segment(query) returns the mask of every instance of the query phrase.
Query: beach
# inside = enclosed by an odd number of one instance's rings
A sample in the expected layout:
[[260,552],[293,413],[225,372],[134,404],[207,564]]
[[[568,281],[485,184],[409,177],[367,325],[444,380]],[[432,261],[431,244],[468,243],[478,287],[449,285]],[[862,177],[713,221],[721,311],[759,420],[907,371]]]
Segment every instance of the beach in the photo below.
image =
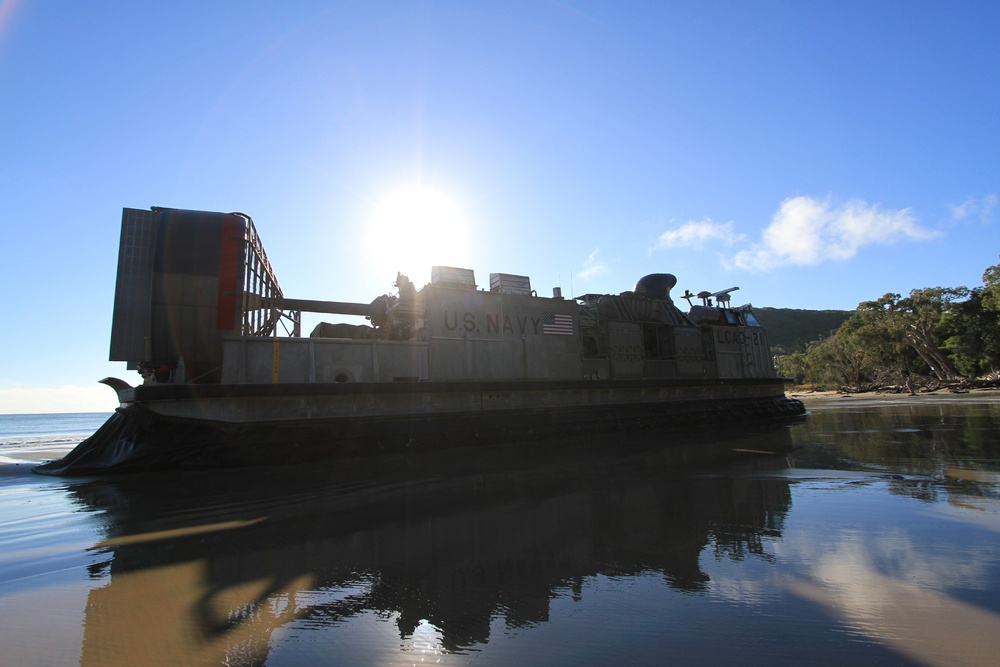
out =
[[896,392],[888,391],[846,392],[836,390],[806,390],[793,388],[786,391],[786,395],[804,402],[821,401],[838,398],[847,400],[858,399],[865,401],[876,401],[880,402],[934,400],[961,400],[965,399],[988,400],[1000,400],[1000,388],[973,388],[957,391],[942,389],[931,391],[920,390],[912,394],[905,391]]
[[0,447],[0,638],[4,665],[310,664],[406,665],[607,664],[611,662],[695,664],[986,664],[1000,648],[1000,393],[987,390],[968,394],[809,396],[803,419],[741,428],[654,433],[635,438],[552,443],[551,450],[516,445],[485,452],[306,466],[150,472],[99,478],[51,478],[30,473],[31,466],[72,446],[38,433]]

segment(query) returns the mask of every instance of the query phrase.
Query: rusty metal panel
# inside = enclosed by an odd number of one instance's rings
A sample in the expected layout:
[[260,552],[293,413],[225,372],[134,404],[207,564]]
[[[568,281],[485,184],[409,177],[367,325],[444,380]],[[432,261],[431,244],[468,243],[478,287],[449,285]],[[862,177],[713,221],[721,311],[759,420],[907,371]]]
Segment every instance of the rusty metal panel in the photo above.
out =
[[234,331],[242,327],[240,319],[242,312],[242,291],[245,274],[246,236],[245,228],[247,223],[238,216],[230,215],[222,219],[222,227],[219,266],[219,277],[217,289],[216,329]]

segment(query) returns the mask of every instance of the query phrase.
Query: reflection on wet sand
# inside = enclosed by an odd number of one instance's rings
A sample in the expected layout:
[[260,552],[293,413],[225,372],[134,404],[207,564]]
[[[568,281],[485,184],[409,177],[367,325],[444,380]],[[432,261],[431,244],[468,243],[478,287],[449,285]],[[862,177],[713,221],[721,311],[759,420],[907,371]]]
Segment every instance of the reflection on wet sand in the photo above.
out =
[[[831,616],[921,665],[985,665],[1000,656],[1000,612],[962,599],[946,591],[990,590],[1000,556],[1000,547],[994,543],[986,551],[931,532],[926,543],[915,544],[916,537],[900,525],[898,517],[879,532],[876,524],[822,536],[805,547],[801,540],[794,558],[808,565],[802,575],[784,578],[781,585],[791,593],[822,606]],[[996,467],[1000,452],[1000,402],[989,400],[951,404],[897,404],[875,412],[817,408],[804,425],[793,431],[793,438],[804,453],[792,458],[800,465],[864,471],[892,471],[860,480],[881,479],[890,494],[926,502],[925,519],[957,521],[993,533],[1000,532],[1000,478]]]
[[[81,663],[86,665],[194,663],[260,664],[267,658],[275,632],[295,620],[312,628],[330,628],[367,614],[394,620],[401,638],[412,639],[430,625],[442,652],[461,652],[489,642],[492,620],[500,617],[511,628],[547,622],[553,591],[569,586],[578,593],[585,578],[659,573],[674,590],[704,591],[709,579],[698,562],[706,545],[734,559],[762,551],[761,536],[779,534],[791,498],[788,480],[682,473],[676,464],[706,455],[705,441],[692,448],[635,446],[628,456],[607,456],[598,448],[542,456],[530,450],[498,450],[486,455],[369,461],[343,467],[224,471],[129,478],[75,484],[70,491],[86,509],[104,511],[107,535],[94,549],[107,554],[106,567],[92,573],[108,581],[88,596]],[[775,458],[749,458],[745,450],[788,453],[791,442],[786,428],[716,441],[716,449],[752,466]]]
[[958,665],[981,665],[1000,654],[1000,615],[970,604],[964,603],[945,594],[890,577],[864,567],[863,562],[847,559],[835,563],[826,563],[815,574],[819,582],[792,578],[785,583],[789,591],[823,606],[836,618],[856,627],[860,631],[885,643],[900,653],[924,665],[951,667]]

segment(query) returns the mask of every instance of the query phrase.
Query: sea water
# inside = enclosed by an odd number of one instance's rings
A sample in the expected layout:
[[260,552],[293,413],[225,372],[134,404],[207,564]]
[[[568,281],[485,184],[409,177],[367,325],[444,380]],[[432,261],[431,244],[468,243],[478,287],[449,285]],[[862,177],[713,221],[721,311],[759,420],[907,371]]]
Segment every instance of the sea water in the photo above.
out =
[[[548,449],[532,446],[436,457],[406,457],[347,464],[149,473],[73,479],[33,475],[25,462],[42,460],[47,440],[103,420],[96,416],[37,417],[5,426],[8,444],[21,448],[19,463],[0,464],[0,663],[23,665],[217,664],[240,665],[605,665],[800,664],[991,665],[1000,651],[1000,394],[981,397],[843,398],[810,402],[806,418],[767,428],[658,434],[654,439],[620,436]],[[710,449],[727,455],[711,462],[691,453]]]
[[110,417],[111,413],[92,413],[20,414],[0,414],[0,462],[15,462],[14,457],[28,456],[42,448],[48,453],[56,455],[62,450],[67,451],[94,432]]

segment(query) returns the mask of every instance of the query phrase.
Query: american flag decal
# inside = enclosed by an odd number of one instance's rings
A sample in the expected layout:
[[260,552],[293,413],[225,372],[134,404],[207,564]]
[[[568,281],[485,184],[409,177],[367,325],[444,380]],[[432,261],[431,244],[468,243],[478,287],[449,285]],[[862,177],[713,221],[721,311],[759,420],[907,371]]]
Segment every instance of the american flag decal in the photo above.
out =
[[573,319],[572,315],[561,313],[543,312],[542,319],[542,334],[561,335],[573,335]]

